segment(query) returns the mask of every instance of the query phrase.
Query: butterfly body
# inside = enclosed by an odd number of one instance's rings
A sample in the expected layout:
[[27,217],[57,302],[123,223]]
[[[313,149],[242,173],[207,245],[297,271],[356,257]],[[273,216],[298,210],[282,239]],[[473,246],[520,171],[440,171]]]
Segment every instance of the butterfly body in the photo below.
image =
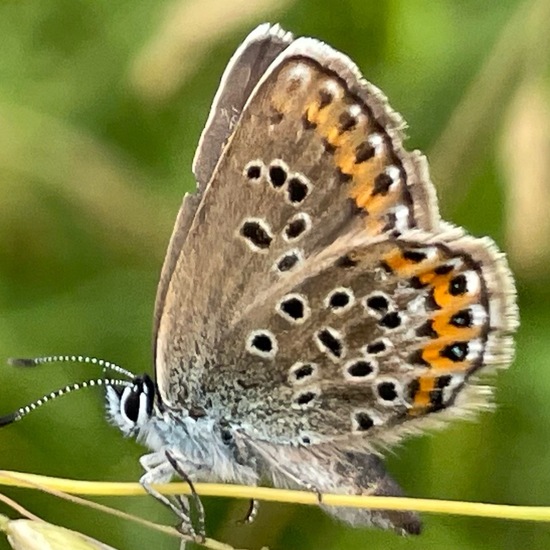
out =
[[[192,166],[199,185],[195,194],[187,195],[179,212],[161,276],[154,313],[156,388],[144,397],[143,384],[121,392],[109,387],[108,405],[111,418],[125,433],[135,435],[154,452],[142,459],[148,483],[168,480],[174,474],[164,452],[173,452],[189,479],[308,488],[320,492],[397,495],[402,492],[384,469],[378,453],[405,437],[487,406],[489,388],[479,383],[478,374],[510,364],[517,317],[513,282],[504,257],[489,239],[477,239],[441,220],[425,157],[402,147],[403,120],[391,110],[383,93],[363,79],[355,65],[344,55],[313,39],[294,39],[278,27],[262,26],[255,30],[239,48],[225,71]],[[330,513],[356,525],[370,524],[404,533],[419,533],[419,518],[408,512],[330,509]]]

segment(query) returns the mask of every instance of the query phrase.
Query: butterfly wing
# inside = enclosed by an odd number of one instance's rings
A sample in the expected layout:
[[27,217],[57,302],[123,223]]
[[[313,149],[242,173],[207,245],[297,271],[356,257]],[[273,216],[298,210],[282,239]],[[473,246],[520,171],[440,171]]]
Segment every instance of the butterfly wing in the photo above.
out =
[[[211,133],[212,155],[203,138],[195,170],[199,180],[199,194],[180,223],[183,236],[175,238],[158,301],[156,362],[159,391],[167,404],[200,407],[238,429],[239,438],[267,465],[276,486],[298,480],[324,491],[398,495],[399,489],[376,461],[375,451],[407,434],[487,403],[486,388],[477,384],[477,375],[489,366],[505,366],[511,361],[511,335],[517,323],[513,284],[506,262],[490,240],[473,238],[441,221],[423,155],[402,149],[402,119],[390,109],[382,93],[363,79],[354,64],[345,56],[314,40],[302,38],[282,47],[242,90],[236,120]],[[330,510],[347,521],[393,527],[401,532],[419,532],[418,518],[410,513]]]
[[[245,444],[268,465],[274,485],[312,487],[321,492],[399,496],[402,491],[384,470],[375,452],[397,442],[403,436],[443,424],[447,419],[464,416],[487,404],[490,388],[479,383],[478,373],[510,364],[512,353],[512,336],[517,324],[514,287],[506,261],[489,239],[475,239],[445,224],[437,235],[411,229],[398,238],[388,236],[374,242],[362,232],[347,235],[305,263],[309,276],[289,278],[262,298],[262,308],[254,304],[240,315],[227,342],[246,341],[245,352],[239,357],[237,376],[220,367],[217,390],[223,396],[238,395],[238,405],[231,411]],[[351,524],[391,528],[400,534],[420,532],[420,522],[415,513],[327,507],[329,513]],[[271,342],[269,355],[265,352],[267,341]]]
[[155,343],[165,298],[169,283],[183,244],[214,168],[252,90],[269,65],[292,41],[292,35],[284,31],[277,25],[263,24],[256,28],[236,51],[223,74],[218,92],[215,96],[208,120],[202,133],[193,162],[193,172],[197,180],[198,190],[192,194],[186,194],[176,220],[162,270],[156,296],[153,330]]
[[197,206],[192,221],[184,224],[186,237],[174,247],[166,284],[161,284],[156,355],[157,375],[160,392],[165,400],[173,403],[204,395],[204,377],[216,376],[219,364],[234,364],[242,342],[232,342],[236,356],[220,356],[221,344],[231,338],[229,328],[235,316],[291,273],[302,273],[307,259],[339,238],[357,229],[373,240],[383,234],[399,234],[413,227],[434,231],[439,224],[438,211],[423,156],[405,152],[401,146],[403,120],[390,109],[382,93],[361,78],[355,65],[346,57],[314,39],[300,38],[285,48],[262,75],[245,104]]
[[[508,366],[512,355],[511,335],[517,324],[513,285],[506,262],[489,239],[475,239],[450,226],[444,233],[432,234],[413,229],[399,237],[386,237],[374,242],[362,232],[349,233],[305,262],[303,270],[275,285],[236,315],[219,350],[221,357],[232,352],[236,362],[219,364],[215,377],[205,376],[205,387],[214,389],[226,397],[239,385],[238,398],[244,403],[232,417],[256,439],[306,445],[338,442],[339,448],[372,450],[392,442],[405,432],[429,425],[428,419],[439,420],[464,413],[486,402],[487,387],[476,385],[476,374],[485,367]],[[258,419],[260,403],[267,403],[264,420]]]

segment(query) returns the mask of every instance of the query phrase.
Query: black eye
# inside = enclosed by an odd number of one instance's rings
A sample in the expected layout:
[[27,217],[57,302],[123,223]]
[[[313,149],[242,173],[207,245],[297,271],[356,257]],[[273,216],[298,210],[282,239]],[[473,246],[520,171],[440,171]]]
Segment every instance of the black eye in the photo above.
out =
[[136,423],[139,415],[140,402],[140,398],[141,392],[139,388],[132,388],[131,392],[127,396],[123,403],[124,415],[131,421]]
[[143,374],[135,377],[131,386],[126,387],[122,393],[120,405],[121,413],[129,421],[135,424],[144,422],[152,416],[156,393],[156,389],[155,384],[147,374]]

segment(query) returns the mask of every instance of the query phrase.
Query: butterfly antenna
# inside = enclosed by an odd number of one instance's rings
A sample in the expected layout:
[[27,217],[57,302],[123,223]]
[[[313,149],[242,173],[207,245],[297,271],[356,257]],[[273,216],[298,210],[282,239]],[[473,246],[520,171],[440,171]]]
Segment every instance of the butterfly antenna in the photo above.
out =
[[53,355],[34,358],[12,358],[8,359],[8,364],[13,366],[26,367],[32,367],[44,364],[51,363],[65,362],[66,363],[84,363],[96,365],[102,368],[104,372],[108,370],[121,374],[132,380],[136,376],[133,373],[111,362],[93,357],[69,355]]
[[14,412],[0,417],[0,428],[12,423],[20,420],[30,413],[48,402],[68,394],[88,387],[103,386],[132,386],[131,382],[124,380],[99,378],[101,379],[93,379],[82,382],[69,385],[45,395],[39,399],[21,408]]

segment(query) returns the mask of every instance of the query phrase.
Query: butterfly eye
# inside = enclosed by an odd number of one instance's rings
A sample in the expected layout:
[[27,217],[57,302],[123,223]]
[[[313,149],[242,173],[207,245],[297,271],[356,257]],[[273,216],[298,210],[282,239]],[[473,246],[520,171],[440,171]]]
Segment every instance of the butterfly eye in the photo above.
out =
[[154,382],[146,375],[135,377],[133,385],[124,389],[120,401],[120,411],[125,420],[132,424],[142,425],[148,420],[152,413],[155,394]]
[[139,416],[141,390],[137,386],[133,386],[125,389],[122,395],[121,402],[121,413],[126,419],[132,423],[136,423]]

